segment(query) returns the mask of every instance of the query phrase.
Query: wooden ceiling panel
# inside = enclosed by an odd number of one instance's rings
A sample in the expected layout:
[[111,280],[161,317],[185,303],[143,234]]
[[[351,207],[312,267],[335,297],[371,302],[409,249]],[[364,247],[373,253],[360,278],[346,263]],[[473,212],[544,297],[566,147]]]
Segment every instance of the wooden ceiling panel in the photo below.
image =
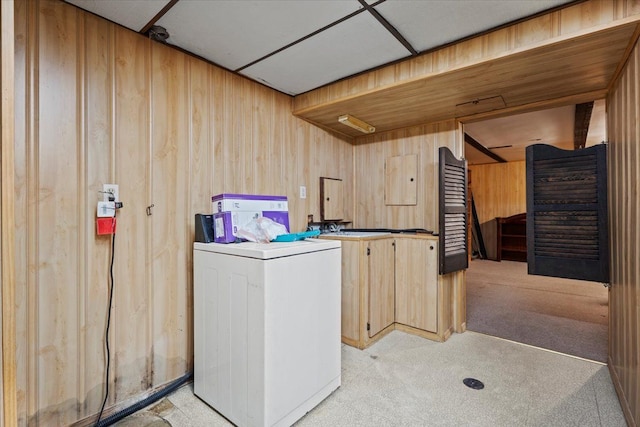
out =
[[486,155],[471,145],[469,144],[465,144],[465,157],[469,165],[484,164],[494,163],[498,163],[497,161]]
[[[337,100],[297,110],[294,114],[320,126],[353,137],[364,135],[339,123],[337,117],[343,114],[350,114],[376,127],[377,133],[456,117],[456,105],[479,99],[501,96],[507,108],[520,106],[587,93],[600,92],[605,93],[621,62],[637,27],[637,22],[632,22],[599,31],[542,45],[536,48],[457,68],[449,71],[432,73],[424,76],[355,95],[346,96]],[[491,103],[487,108],[499,108],[498,103]]]

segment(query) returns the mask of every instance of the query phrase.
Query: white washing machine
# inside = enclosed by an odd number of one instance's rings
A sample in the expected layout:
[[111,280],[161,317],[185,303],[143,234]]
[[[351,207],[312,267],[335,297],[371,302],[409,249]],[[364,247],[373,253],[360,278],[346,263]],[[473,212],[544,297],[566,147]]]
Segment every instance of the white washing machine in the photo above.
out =
[[261,244],[248,242],[236,244],[194,243],[194,393],[237,426],[290,426],[339,387],[341,379],[341,344],[340,321],[341,299],[341,241],[309,239],[295,242]]

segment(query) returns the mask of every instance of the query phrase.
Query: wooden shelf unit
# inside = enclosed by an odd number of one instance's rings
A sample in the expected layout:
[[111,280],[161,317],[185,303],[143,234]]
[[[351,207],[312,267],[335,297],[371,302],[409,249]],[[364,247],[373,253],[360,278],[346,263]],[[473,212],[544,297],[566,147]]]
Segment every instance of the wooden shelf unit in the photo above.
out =
[[496,218],[497,224],[497,261],[506,260],[525,262],[527,261],[526,223],[526,213],[521,213],[506,218],[500,217]]

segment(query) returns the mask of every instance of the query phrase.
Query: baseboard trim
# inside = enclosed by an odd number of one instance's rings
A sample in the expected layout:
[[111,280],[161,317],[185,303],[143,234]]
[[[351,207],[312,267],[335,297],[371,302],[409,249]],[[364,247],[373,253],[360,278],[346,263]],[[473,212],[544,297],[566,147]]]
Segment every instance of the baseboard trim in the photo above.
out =
[[610,355],[608,358],[608,366],[611,378],[617,395],[628,427],[638,427],[633,417],[630,405],[624,393],[620,379],[614,367]]

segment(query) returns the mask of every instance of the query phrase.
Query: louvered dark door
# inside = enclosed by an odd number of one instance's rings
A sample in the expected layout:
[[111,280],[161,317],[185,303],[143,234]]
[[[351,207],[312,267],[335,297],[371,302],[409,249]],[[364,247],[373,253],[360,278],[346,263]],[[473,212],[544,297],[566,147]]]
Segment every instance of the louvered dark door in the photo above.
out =
[[599,145],[584,149],[568,151],[546,145],[538,144],[527,147],[526,157],[527,179],[527,254],[529,274],[609,283],[608,227],[606,165],[606,144]]
[[446,274],[468,268],[467,240],[467,169],[465,160],[458,160],[448,148],[442,146],[439,150],[439,164],[440,168],[439,185],[439,274]]

